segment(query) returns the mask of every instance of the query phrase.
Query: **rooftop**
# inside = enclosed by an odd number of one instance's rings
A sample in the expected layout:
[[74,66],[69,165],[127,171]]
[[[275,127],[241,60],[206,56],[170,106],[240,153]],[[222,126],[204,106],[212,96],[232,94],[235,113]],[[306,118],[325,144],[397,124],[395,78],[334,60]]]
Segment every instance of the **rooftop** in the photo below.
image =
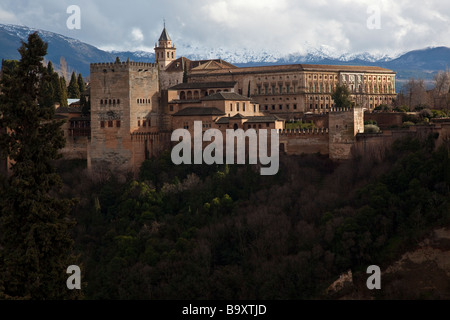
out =
[[238,83],[235,81],[231,82],[227,82],[223,81],[224,82],[210,82],[190,83],[181,83],[176,85],[169,88],[169,90],[176,90],[195,89],[199,89],[220,88],[232,88]]
[[172,115],[175,116],[199,116],[218,115],[220,116],[225,114],[225,113],[218,109],[213,107],[188,107],[186,108],[181,110],[174,114]]
[[225,70],[221,69],[213,70],[198,70],[198,72],[192,73],[190,75],[191,77],[200,76],[207,74],[243,74],[260,73],[264,72],[269,73],[288,72],[297,71],[323,71],[348,72],[352,72],[395,73],[392,70],[384,68],[373,66],[362,66],[340,65],[324,65],[302,64],[292,64],[290,65],[278,65],[268,66],[246,67]]
[[171,39],[165,27],[164,28],[161,35],[159,39],[159,41],[171,41]]
[[242,101],[249,101],[253,100],[249,98],[238,94],[233,92],[219,92],[205,97],[201,100],[206,101],[212,101],[223,100]]

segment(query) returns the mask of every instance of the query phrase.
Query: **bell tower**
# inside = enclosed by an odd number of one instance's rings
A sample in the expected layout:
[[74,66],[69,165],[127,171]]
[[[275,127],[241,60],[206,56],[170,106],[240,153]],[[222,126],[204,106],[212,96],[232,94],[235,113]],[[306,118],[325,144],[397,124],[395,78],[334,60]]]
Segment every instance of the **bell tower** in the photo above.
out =
[[158,47],[155,43],[155,62],[157,63],[164,69],[176,58],[175,53],[176,49],[173,44],[171,39],[167,31],[164,22],[164,28],[162,32],[158,42]]

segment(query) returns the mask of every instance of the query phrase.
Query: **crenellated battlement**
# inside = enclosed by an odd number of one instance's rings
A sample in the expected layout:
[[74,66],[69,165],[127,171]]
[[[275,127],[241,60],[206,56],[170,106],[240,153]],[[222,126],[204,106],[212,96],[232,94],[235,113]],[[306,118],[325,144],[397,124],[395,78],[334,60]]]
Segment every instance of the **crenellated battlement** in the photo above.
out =
[[91,72],[97,72],[107,70],[125,70],[129,69],[133,67],[138,68],[136,67],[147,68],[156,69],[158,64],[154,63],[138,62],[129,61],[127,62],[122,62],[118,63],[112,62],[92,63],[90,64]]
[[343,108],[330,108],[330,113],[345,112],[353,111],[353,108],[345,107]]
[[314,135],[326,135],[330,134],[328,128],[317,128],[313,129],[279,129],[278,134],[284,136],[295,136]]

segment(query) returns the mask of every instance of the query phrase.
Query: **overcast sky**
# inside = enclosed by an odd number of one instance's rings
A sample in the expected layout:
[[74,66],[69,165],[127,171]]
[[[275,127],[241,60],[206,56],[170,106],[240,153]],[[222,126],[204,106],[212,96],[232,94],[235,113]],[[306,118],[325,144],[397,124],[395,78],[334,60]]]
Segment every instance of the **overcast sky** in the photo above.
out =
[[[104,49],[130,50],[143,49],[152,50],[162,30],[164,18],[168,32],[175,43],[215,48],[220,47],[226,50],[246,49],[276,51],[283,54],[304,53],[307,47],[329,47],[340,52],[365,52],[390,54],[433,46],[450,46],[450,0],[384,0],[376,1],[336,0],[332,1],[318,0],[143,0],[111,1],[107,0],[0,0],[0,23],[19,24],[55,32],[72,37]],[[66,12],[69,5],[78,5],[81,10],[81,30],[68,30],[66,22],[70,15]]]

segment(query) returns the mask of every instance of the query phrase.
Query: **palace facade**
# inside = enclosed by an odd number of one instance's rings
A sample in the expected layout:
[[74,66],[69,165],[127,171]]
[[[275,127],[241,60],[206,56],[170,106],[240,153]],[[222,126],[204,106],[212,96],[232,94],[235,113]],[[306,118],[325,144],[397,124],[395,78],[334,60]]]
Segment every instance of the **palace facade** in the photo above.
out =
[[[240,68],[220,59],[195,61],[183,57],[177,58],[175,46],[165,27],[155,47],[155,63],[120,62],[116,63],[92,63],[90,76],[91,134],[86,153],[89,168],[107,167],[136,172],[144,160],[159,154],[173,145],[170,138],[173,130],[181,128],[192,130],[194,121],[202,121],[204,130],[215,128],[224,132],[228,129],[276,129],[280,134],[280,150],[290,153],[319,152],[327,154],[336,159],[350,158],[350,149],[357,134],[364,131],[364,112],[382,104],[390,105],[395,97],[395,71],[376,67],[311,65],[303,64]],[[302,118],[312,114],[327,116],[327,126],[315,130],[291,132],[285,129],[285,121]],[[355,106],[347,110],[336,110],[331,95],[337,84],[348,84]]]

